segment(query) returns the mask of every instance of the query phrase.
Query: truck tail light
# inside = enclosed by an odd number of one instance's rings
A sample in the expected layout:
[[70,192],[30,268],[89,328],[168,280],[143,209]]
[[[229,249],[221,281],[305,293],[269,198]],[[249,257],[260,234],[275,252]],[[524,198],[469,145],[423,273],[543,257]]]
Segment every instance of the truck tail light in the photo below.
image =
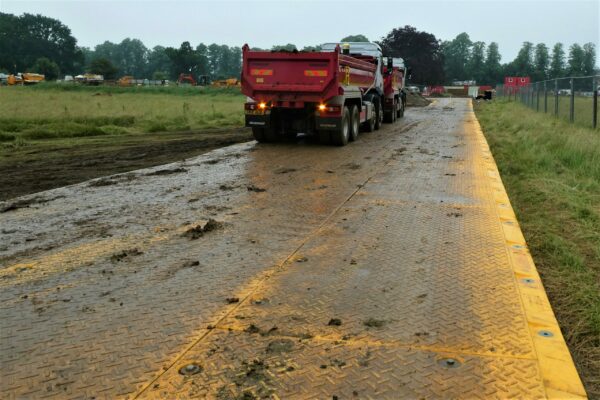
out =
[[245,103],[244,105],[244,109],[247,110],[265,110],[269,108],[269,107],[265,102],[261,102],[259,103]]
[[342,107],[338,105],[331,105],[319,104],[318,109],[318,110],[321,115],[338,115],[341,113]]

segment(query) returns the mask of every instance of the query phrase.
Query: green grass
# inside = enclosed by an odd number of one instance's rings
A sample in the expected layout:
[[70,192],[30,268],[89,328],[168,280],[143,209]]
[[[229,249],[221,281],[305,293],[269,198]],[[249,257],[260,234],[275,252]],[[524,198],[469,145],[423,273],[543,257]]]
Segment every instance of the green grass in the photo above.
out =
[[535,112],[518,103],[500,100],[476,105],[476,112],[500,170],[505,185],[557,317],[590,397],[600,399],[600,131],[571,124],[555,117]]
[[239,126],[243,124],[243,98],[238,89],[191,87],[114,87],[106,86],[94,87],[60,84],[42,84],[31,87],[0,87],[0,142],[12,146],[19,142],[35,140],[140,133],[183,131],[218,127]]
[[[574,100],[574,120],[575,124],[583,127],[592,128],[593,108],[593,97],[588,97],[576,96]],[[570,96],[558,96],[558,116],[566,121],[570,121]],[[550,93],[548,93],[547,106],[547,111],[548,115],[554,115],[555,107],[555,97]],[[540,94],[539,107],[539,111],[543,113],[544,111],[544,95],[542,91]],[[534,96],[532,109],[537,110],[537,100]],[[600,120],[596,128],[600,130]]]

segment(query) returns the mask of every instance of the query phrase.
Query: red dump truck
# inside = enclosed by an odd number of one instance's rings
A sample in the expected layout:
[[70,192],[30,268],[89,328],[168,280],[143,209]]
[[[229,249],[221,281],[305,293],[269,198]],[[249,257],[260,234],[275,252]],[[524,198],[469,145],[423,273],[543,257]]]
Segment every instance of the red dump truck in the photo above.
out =
[[403,89],[405,69],[401,59],[384,59],[380,47],[373,43],[330,43],[322,45],[322,52],[251,51],[247,44],[243,48],[243,64],[241,78],[241,91],[248,97],[244,106],[246,127],[251,127],[256,141],[269,142],[284,138],[295,138],[298,133],[316,135],[322,143],[342,146],[356,139],[361,128],[366,131],[378,130],[383,120],[393,122],[404,113]]

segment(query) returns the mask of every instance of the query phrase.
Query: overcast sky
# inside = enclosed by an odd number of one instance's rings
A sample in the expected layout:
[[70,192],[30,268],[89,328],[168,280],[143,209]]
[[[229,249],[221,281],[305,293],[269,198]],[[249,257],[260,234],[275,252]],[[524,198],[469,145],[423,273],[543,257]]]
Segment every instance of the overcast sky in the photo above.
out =
[[473,41],[498,41],[503,62],[512,61],[523,41],[544,42],[550,46],[559,41],[565,44],[593,42],[598,47],[600,43],[600,0],[572,1],[539,0],[535,1],[490,0],[468,1],[371,1],[367,0],[313,1],[111,1],[52,1],[0,0],[0,11],[14,14],[37,13],[58,19],[70,27],[80,46],[92,47],[106,40],[118,42],[127,37],[141,39],[149,48],[158,45],[178,47],[182,41],[190,41],[194,46],[201,42],[241,46],[245,43],[258,47],[268,48],[275,44],[293,43],[300,47],[338,40],[349,34],[363,34],[375,41],[393,29],[407,24],[431,33],[443,40],[451,39],[463,31],[468,33]]

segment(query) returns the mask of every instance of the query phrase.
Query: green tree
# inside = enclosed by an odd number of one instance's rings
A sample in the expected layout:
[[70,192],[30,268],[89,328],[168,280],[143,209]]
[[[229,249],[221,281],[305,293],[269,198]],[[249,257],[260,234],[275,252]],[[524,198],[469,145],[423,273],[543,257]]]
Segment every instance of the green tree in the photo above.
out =
[[485,82],[490,84],[499,83],[503,81],[502,71],[502,67],[500,63],[501,59],[501,56],[499,52],[499,48],[497,42],[491,42],[487,49],[485,64],[486,77]]
[[340,42],[369,42],[369,39],[365,36],[361,34],[357,34],[359,35],[350,35],[345,37],[340,40]]
[[83,53],[78,49],[76,40],[72,35],[70,29],[58,20],[40,15],[26,14],[19,16],[4,13],[0,13],[0,67],[13,72],[22,72],[28,67],[33,65],[38,58],[46,58],[56,63],[63,73],[75,73],[78,65],[83,64]]
[[197,73],[198,65],[198,56],[195,50],[191,47],[190,42],[186,41],[181,44],[179,49],[169,47],[165,49],[165,52],[171,61],[171,75],[174,79],[181,73]]
[[220,72],[220,68],[222,57],[222,47],[215,43],[208,46],[208,59],[210,74],[212,76],[215,78],[219,76]]
[[168,79],[168,73],[165,71],[160,71],[156,70],[158,71],[154,71],[152,75],[151,75],[153,80],[164,80]]
[[313,46],[304,46],[301,51],[310,52],[318,52],[322,50],[322,49],[321,45],[317,45]]
[[471,56],[469,60],[468,67],[467,71],[470,78],[475,80],[477,83],[482,84],[486,80],[485,59],[485,50],[486,46],[484,42],[478,41],[473,43],[472,47]]
[[549,65],[549,54],[548,47],[544,43],[540,43],[535,46],[534,61],[534,69],[533,78],[535,81],[539,81],[548,79]]
[[514,74],[518,76],[527,76],[531,77],[534,71],[533,62],[533,43],[527,41],[522,43],[523,44],[517,55],[517,56],[513,62]]
[[90,64],[89,69],[89,73],[102,75],[106,79],[115,79],[117,74],[118,70],[111,62],[111,61],[105,58],[95,58]]
[[165,51],[165,47],[161,46],[154,46],[148,53],[146,66],[144,76],[150,76],[154,77],[154,73],[163,73],[167,76],[159,79],[167,79],[169,76],[168,70],[169,72],[171,69],[171,61],[167,55]]
[[95,47],[91,58],[104,58],[109,60],[118,70],[121,75],[128,75],[138,77],[144,77],[147,72],[148,66],[148,58],[149,54],[148,50],[142,42],[138,39],[133,39],[127,38],[117,44],[107,41]]
[[590,42],[583,45],[583,50],[584,54],[583,61],[583,74],[587,76],[595,74],[596,54],[596,50],[594,44]]
[[583,49],[579,44],[575,43],[569,47],[568,67],[569,69],[568,74],[571,76],[583,76],[585,71],[584,72],[585,53]]
[[444,82],[444,69],[443,71],[444,59],[440,42],[433,34],[422,31],[418,31],[416,28],[407,25],[403,27],[394,29],[381,39],[379,43],[385,55],[389,57],[402,57],[405,61],[407,66],[412,69],[412,75],[411,82],[418,84],[438,84]]
[[297,47],[293,44],[289,43],[288,44],[282,45],[274,45],[271,49],[271,51],[288,51],[292,52],[293,51],[297,51]]
[[460,80],[465,80],[470,78],[468,68],[471,56],[471,49],[473,45],[468,34],[463,32],[451,41],[447,41],[442,44],[442,50],[444,58],[444,72],[446,77],[449,81]]
[[45,80],[54,80],[58,78],[60,71],[58,64],[52,61],[47,58],[43,57],[38,59],[37,60],[29,70],[30,72],[39,73],[45,75]]
[[138,39],[125,38],[118,46],[118,61],[116,65],[119,69],[120,73],[124,75],[129,75],[137,77],[144,77],[146,69],[148,54],[148,50],[142,42]]
[[209,63],[208,52],[208,48],[205,44],[201,43],[196,47],[196,52],[198,60],[198,71],[199,75],[210,75]]
[[231,54],[231,58],[229,68],[229,77],[238,77],[241,75],[242,63],[242,52],[241,48],[236,46],[230,48]]
[[565,72],[565,52],[562,43],[556,43],[553,48],[552,53],[550,64],[549,77],[552,78],[559,78],[564,76]]

